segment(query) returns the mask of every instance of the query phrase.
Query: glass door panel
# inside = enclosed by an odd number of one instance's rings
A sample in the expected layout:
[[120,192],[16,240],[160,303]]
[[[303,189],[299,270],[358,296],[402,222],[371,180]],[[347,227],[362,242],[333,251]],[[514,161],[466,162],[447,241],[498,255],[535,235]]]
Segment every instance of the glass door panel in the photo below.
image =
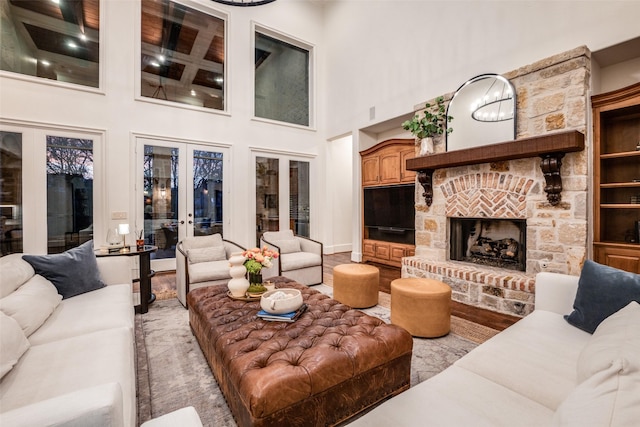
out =
[[279,206],[279,159],[263,157],[256,157],[256,244],[259,245],[260,238],[265,231],[275,231],[279,230],[279,221],[280,217]]
[[23,207],[22,192],[23,156],[22,133],[0,131],[0,256],[23,252],[23,218],[22,213]]
[[308,237],[310,236],[309,224],[310,210],[309,162],[293,160],[289,162],[289,203],[290,229],[297,235]]
[[175,258],[175,251],[179,238],[178,206],[180,193],[179,186],[179,149],[175,147],[144,145],[144,165],[143,169],[144,181],[143,199],[144,207],[144,233],[145,244],[157,246],[159,250],[152,255],[153,259],[170,259]]
[[[223,153],[200,150],[192,150],[193,168],[193,214],[192,235],[198,236],[215,234],[218,233],[222,234],[223,226]],[[188,223],[191,224],[191,218]]]

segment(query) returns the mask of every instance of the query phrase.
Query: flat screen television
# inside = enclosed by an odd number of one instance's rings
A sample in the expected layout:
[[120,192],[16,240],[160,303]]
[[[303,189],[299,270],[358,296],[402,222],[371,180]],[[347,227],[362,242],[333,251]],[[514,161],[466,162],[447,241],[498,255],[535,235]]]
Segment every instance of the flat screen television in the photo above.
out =
[[386,229],[409,230],[415,230],[415,184],[409,184],[407,185],[402,185],[382,187],[369,187],[364,189],[364,223],[365,227],[374,227]]

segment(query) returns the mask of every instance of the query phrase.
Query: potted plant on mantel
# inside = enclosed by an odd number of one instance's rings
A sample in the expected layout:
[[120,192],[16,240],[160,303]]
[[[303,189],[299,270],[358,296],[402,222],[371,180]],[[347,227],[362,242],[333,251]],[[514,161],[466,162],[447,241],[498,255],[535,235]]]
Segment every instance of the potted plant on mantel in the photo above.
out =
[[416,138],[421,140],[421,144],[420,155],[430,154],[434,153],[433,137],[437,135],[448,134],[454,130],[446,127],[448,121],[452,121],[454,117],[446,115],[446,110],[444,104],[444,97],[440,96],[435,99],[436,103],[434,106],[429,103],[425,103],[425,109],[422,116],[417,113],[413,118],[402,123],[402,127],[406,130],[410,131]]

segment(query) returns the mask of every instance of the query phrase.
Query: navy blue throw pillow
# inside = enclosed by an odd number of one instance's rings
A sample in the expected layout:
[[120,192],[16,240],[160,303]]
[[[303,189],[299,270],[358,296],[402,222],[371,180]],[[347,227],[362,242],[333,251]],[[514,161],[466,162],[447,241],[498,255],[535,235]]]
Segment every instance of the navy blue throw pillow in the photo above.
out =
[[89,241],[77,247],[60,254],[46,255],[42,256],[30,255],[23,255],[23,259],[33,267],[36,273],[51,281],[57,289],[59,294],[65,299],[91,291],[99,289],[106,286],[102,281],[99,272],[95,255],[93,249],[93,241]]
[[573,307],[574,311],[570,314],[564,316],[568,323],[592,334],[602,321],[627,305],[632,301],[640,302],[640,275],[599,264],[588,259],[584,264],[579,280],[578,288]]

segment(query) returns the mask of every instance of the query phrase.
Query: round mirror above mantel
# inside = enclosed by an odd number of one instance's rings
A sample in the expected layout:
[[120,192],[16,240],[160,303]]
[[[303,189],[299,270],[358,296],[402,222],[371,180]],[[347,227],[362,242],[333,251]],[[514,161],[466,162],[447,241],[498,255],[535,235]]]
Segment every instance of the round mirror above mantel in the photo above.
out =
[[454,117],[455,121],[448,122],[446,127],[451,127],[454,131],[446,135],[446,151],[452,151],[465,149],[513,140],[516,134],[516,99],[515,90],[509,80],[497,74],[482,74],[467,81],[456,91],[447,108],[447,116]]

